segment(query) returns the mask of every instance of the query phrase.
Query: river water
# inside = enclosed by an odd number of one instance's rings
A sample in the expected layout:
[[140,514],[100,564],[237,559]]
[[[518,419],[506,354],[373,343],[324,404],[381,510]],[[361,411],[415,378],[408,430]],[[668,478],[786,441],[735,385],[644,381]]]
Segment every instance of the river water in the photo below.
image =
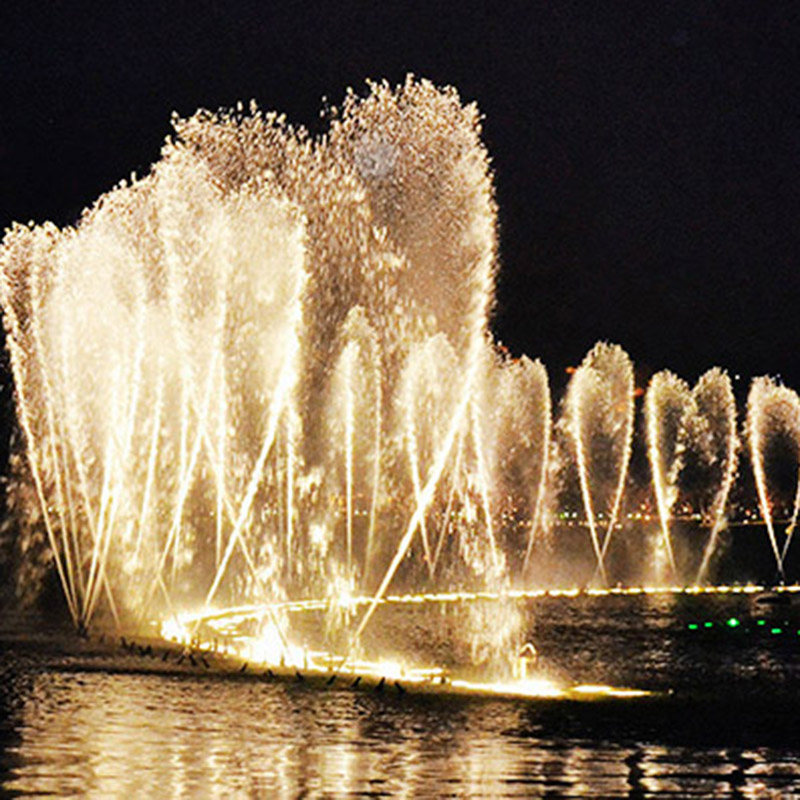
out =
[[576,682],[601,682],[659,690],[656,699],[591,703],[494,700],[355,691],[347,688],[315,689],[299,684],[206,675],[155,675],[116,669],[113,657],[103,669],[83,669],[70,657],[75,645],[69,632],[38,617],[7,613],[0,634],[0,794],[7,796],[164,797],[672,797],[800,797],[800,609],[789,603],[764,603],[751,596],[692,597],[668,596],[543,598],[524,603],[531,634],[542,652],[543,668]]

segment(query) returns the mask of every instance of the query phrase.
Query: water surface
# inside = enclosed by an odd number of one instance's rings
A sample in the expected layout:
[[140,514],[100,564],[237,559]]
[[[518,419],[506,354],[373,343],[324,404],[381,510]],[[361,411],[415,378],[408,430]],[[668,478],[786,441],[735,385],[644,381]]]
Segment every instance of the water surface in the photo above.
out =
[[[0,659],[3,720],[0,732],[0,781],[4,794],[104,797],[339,797],[356,796],[505,797],[800,796],[800,752],[795,723],[800,706],[794,699],[800,667],[800,639],[765,633],[767,625],[795,622],[791,607],[764,610],[748,598],[603,598],[577,597],[533,603],[531,629],[545,652],[545,665],[556,672],[574,671],[579,680],[609,678],[614,671],[627,683],[672,690],[655,701],[602,704],[483,700],[367,693],[338,688],[321,691],[298,685],[214,676],[125,674],[111,669],[75,671],[70,636],[29,618],[7,618]],[[688,630],[687,619],[726,620],[735,613],[743,619],[740,628]]]

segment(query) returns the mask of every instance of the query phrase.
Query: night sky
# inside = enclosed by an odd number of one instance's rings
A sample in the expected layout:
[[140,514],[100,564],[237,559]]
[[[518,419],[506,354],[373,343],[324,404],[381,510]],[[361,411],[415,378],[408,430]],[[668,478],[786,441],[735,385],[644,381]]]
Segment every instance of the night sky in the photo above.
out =
[[755,374],[781,375],[788,384],[800,389],[799,313],[800,289],[800,4],[792,2],[539,2],[447,3],[215,2],[98,2],[92,15],[79,2],[28,3],[11,1],[1,11],[0,221],[75,222],[82,209],[134,170],[141,175],[157,157],[173,110],[187,116],[200,106],[213,109],[252,99],[317,132],[327,125],[319,116],[324,103],[338,104],[349,85],[361,91],[367,77],[399,83],[408,72],[459,88],[463,100],[477,102],[485,117],[485,140],[493,159],[500,212],[501,267],[493,331],[514,352],[543,358],[557,387],[598,338],[620,343],[637,363],[639,382],[664,366],[691,380],[715,364],[741,375],[740,397]]

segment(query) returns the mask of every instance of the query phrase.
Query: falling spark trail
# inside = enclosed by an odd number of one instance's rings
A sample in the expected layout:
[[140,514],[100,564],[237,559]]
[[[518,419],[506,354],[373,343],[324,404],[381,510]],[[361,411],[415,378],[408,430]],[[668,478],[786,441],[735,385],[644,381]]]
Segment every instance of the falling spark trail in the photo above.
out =
[[[414,490],[414,500],[417,505],[421,504],[422,492],[420,474],[418,463],[416,445],[416,440],[412,429],[408,435],[407,440],[408,442],[407,449],[411,470],[412,482]],[[433,577],[435,567],[431,555],[427,531],[426,521],[424,515],[420,520],[420,534],[423,547],[424,559],[427,566],[429,577]]]
[[[645,409],[647,453],[651,471],[653,492],[655,496],[664,547],[666,552],[672,578],[677,579],[677,570],[671,541],[670,524],[673,506],[677,498],[676,482],[682,465],[681,452],[685,435],[683,430],[685,418],[692,400],[688,385],[668,371],[662,371],[652,377],[645,396]],[[672,453],[666,450],[671,443]]]
[[604,558],[596,526],[591,489],[589,485],[588,466],[583,437],[580,427],[580,412],[579,399],[583,389],[582,385],[588,378],[588,373],[580,367],[573,377],[574,389],[574,395],[569,393],[567,401],[570,415],[570,431],[576,452],[580,488],[593,548],[596,558],[601,579],[604,585],[608,585],[608,577],[605,569]]
[[451,450],[466,417],[469,404],[471,390],[477,366],[473,365],[467,376],[461,400],[452,418],[445,438],[434,460],[427,482],[422,490],[420,498],[403,537],[378,589],[363,616],[352,639],[350,647],[339,667],[340,670],[347,662],[371,618],[388,588],[400,563],[405,556],[413,538],[430,503]]
[[254,467],[221,563],[205,599],[205,606],[209,607],[215,596],[226,570],[235,545],[241,536],[251,510],[253,501],[262,477],[265,464],[273,446],[280,416],[283,410],[288,393],[294,381],[293,364],[294,351],[287,354],[285,363],[270,410],[266,434],[257,460]]
[[[718,407],[718,414],[721,419],[717,421],[717,428],[721,433],[724,443],[724,453],[721,457],[722,468],[719,486],[712,503],[711,514],[711,531],[695,581],[697,585],[705,581],[711,559],[716,550],[719,534],[726,523],[726,507],[735,478],[738,464],[737,457],[739,442],[736,431],[736,403],[730,379],[726,373],[717,369],[712,369],[702,376],[694,393],[698,395],[698,402],[702,401],[705,395],[709,395],[711,401],[709,405]],[[795,497],[795,514],[800,500],[800,496]]]
[[533,369],[537,371],[542,395],[539,425],[540,447],[540,470],[536,486],[536,492],[523,565],[523,571],[527,569],[537,533],[542,526],[545,508],[552,428],[552,403],[547,373],[543,365],[538,361],[533,363]]
[[352,574],[353,515],[353,467],[354,407],[353,394],[354,348],[352,344],[346,348],[344,355],[345,374],[344,379],[345,405],[344,411],[345,419],[345,446],[346,480],[346,566],[348,576]]
[[[756,378],[752,383],[747,402],[747,427],[751,459],[761,513],[765,523],[781,583],[785,583],[784,558],[778,546],[765,466],[766,437],[768,423],[772,422],[776,432],[782,432],[787,436],[795,450],[795,457],[800,459],[800,397],[792,390],[777,384],[767,377]],[[792,535],[794,523],[790,522],[784,547],[785,554]],[[795,490],[795,510],[800,490]],[[794,521],[797,511],[793,510],[792,518]]]
[[446,537],[451,526],[451,518],[453,511],[454,500],[456,495],[457,479],[461,470],[461,465],[463,444],[460,436],[456,447],[455,464],[453,470],[454,477],[449,488],[447,504],[445,510],[444,524],[442,525],[433,559],[433,571],[435,572],[442,550]]
[[481,445],[482,438],[480,430],[480,425],[474,404],[471,402],[471,421],[472,441],[475,452],[479,482],[480,492],[485,521],[484,526],[493,568],[497,570],[500,565],[492,519],[492,514],[489,496],[489,479],[484,459],[484,455]]

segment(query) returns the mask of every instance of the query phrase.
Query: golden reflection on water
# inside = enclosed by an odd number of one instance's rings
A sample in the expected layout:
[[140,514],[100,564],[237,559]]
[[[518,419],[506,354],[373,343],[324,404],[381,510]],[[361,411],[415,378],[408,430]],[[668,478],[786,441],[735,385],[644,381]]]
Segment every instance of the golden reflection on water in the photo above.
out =
[[540,729],[536,707],[522,702],[479,702],[441,698],[378,697],[344,690],[317,691],[291,685],[229,680],[92,673],[74,674],[51,672],[36,675],[16,724],[14,741],[6,747],[3,792],[95,797],[247,797],[352,796],[369,792],[393,797],[438,796],[528,796],[535,794],[596,797],[738,793],[739,797],[754,797],[800,785],[800,765],[795,757],[762,750],[741,751],[642,744],[631,749],[609,740],[549,734]]

